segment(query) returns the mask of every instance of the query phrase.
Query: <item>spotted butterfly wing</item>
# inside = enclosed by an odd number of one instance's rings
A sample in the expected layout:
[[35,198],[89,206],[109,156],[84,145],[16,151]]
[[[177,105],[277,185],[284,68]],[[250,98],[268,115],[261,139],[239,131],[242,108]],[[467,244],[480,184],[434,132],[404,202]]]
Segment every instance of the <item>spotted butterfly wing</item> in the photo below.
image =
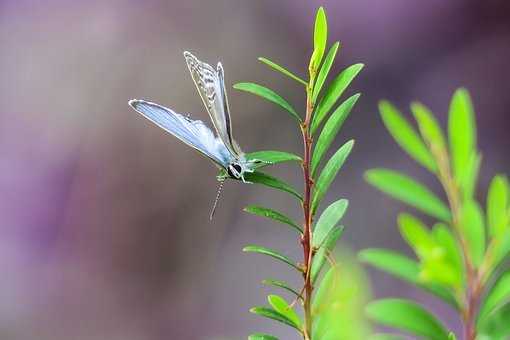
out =
[[184,54],[185,59],[194,82],[216,130],[219,136],[222,140],[227,148],[233,155],[234,157],[239,158],[243,153],[233,138],[232,133],[232,126],[227,96],[224,81],[224,72],[221,63],[218,63],[216,70],[210,65],[199,60],[192,54],[186,51]]

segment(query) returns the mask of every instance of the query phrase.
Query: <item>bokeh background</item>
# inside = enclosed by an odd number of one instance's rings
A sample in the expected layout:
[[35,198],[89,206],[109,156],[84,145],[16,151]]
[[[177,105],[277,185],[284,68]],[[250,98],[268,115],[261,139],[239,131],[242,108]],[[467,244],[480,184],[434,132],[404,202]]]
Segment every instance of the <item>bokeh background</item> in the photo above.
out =
[[[483,197],[491,174],[509,170],[510,44],[510,6],[507,1],[430,0],[371,0],[276,1],[272,0],[170,1],[70,1],[0,0],[0,338],[8,340],[114,339],[242,339],[251,331],[271,331],[285,339],[294,338],[290,330],[247,313],[250,306],[263,303],[268,290],[260,285],[261,278],[277,276],[296,283],[300,280],[274,261],[240,252],[244,244],[255,243],[277,248],[299,259],[301,255],[296,238],[284,228],[241,212],[243,205],[259,203],[299,216],[299,210],[287,196],[256,186],[227,182],[214,222],[207,220],[216,189],[216,169],[200,156],[136,114],[127,104],[129,98],[146,98],[202,119],[208,119],[181,56],[188,49],[210,63],[223,62],[228,86],[240,81],[254,81],[271,86],[299,108],[305,106],[299,86],[257,62],[257,56],[267,56],[303,76],[311,50],[311,35],[316,7],[324,4],[328,15],[331,41],[338,40],[343,44],[335,70],[360,61],[367,65],[347,93],[364,93],[335,143],[336,147],[353,137],[358,143],[327,198],[347,197],[351,200],[343,241],[353,251],[372,246],[397,248],[409,253],[398,233],[394,219],[403,206],[385,197],[362,181],[363,170],[378,166],[398,168],[439,189],[433,179],[401,152],[385,131],[377,113],[377,100],[387,97],[407,112],[409,101],[419,99],[431,107],[445,124],[449,98],[456,87],[465,85],[471,92],[477,113],[480,147],[484,158],[479,195]],[[301,152],[297,129],[286,113],[261,99],[230,89],[230,100],[236,137],[245,150],[277,149]],[[449,308],[384,274],[370,271],[374,296],[413,296],[443,316],[453,329],[459,326]],[[298,167],[286,165],[271,171],[297,185],[301,185]]]

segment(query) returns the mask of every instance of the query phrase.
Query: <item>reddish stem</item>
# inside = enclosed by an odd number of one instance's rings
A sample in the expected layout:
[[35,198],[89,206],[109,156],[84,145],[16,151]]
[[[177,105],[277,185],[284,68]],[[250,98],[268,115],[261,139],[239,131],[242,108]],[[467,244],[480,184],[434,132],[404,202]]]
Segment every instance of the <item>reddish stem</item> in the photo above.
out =
[[310,272],[313,257],[312,238],[312,220],[313,218],[311,210],[311,197],[313,182],[310,171],[310,167],[312,144],[312,140],[309,129],[311,117],[313,109],[313,105],[310,96],[311,92],[308,88],[307,93],[307,105],[305,121],[301,127],[303,141],[304,153],[302,166],[303,170],[304,188],[303,207],[304,223],[303,234],[301,238],[301,242],[303,247],[304,267],[304,271],[303,275],[304,281],[304,314],[305,322],[303,335],[305,340],[311,340],[312,321],[311,304],[313,290],[313,286],[311,281]]

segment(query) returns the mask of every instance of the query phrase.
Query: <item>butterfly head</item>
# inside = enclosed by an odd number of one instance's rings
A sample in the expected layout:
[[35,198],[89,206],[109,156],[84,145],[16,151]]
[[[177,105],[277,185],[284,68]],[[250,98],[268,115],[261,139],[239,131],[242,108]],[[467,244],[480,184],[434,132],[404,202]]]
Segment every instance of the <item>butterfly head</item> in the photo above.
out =
[[245,160],[243,157],[230,163],[226,169],[226,171],[229,177],[237,180],[241,180],[245,183],[252,183],[247,181],[246,181],[245,177],[246,173],[253,173],[257,167],[263,161],[255,160]]

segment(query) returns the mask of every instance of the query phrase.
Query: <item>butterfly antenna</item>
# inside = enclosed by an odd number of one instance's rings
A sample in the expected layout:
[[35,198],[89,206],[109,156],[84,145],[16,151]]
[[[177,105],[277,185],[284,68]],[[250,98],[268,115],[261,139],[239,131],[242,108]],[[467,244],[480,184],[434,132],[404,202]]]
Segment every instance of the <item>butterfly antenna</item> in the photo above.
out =
[[223,187],[225,180],[224,178],[223,180],[221,180],[218,188],[216,197],[210,214],[210,220],[212,220],[217,206],[218,202],[220,198]]

